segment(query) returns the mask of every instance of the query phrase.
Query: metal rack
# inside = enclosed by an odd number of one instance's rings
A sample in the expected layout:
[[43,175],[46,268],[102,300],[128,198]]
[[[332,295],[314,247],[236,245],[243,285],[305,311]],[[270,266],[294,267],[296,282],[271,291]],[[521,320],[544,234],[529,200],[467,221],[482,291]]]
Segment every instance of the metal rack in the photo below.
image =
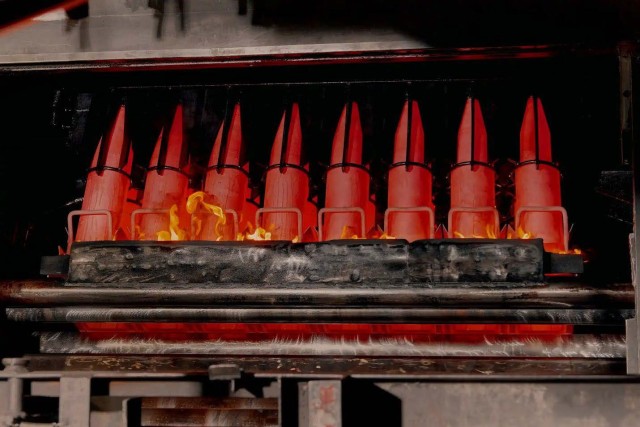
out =
[[[243,422],[248,425],[325,425],[317,420],[330,419],[334,425],[420,425],[426,419],[443,424],[476,425],[491,420],[520,425],[561,424],[568,420],[594,426],[603,419],[619,424],[638,419],[637,405],[629,404],[640,396],[640,332],[635,315],[640,299],[636,280],[640,277],[639,248],[640,200],[637,193],[640,183],[638,107],[634,109],[640,60],[634,19],[640,11],[619,1],[615,7],[622,19],[620,33],[608,30],[588,39],[590,13],[578,11],[585,24],[572,31],[560,28],[552,17],[550,35],[501,32],[499,27],[480,34],[475,26],[465,28],[455,40],[431,42],[430,36],[394,23],[377,29],[363,19],[333,28],[311,18],[310,25],[296,25],[260,0],[249,4],[247,14],[239,14],[236,2],[193,1],[174,14],[166,8],[160,18],[150,10],[133,10],[123,2],[95,0],[90,17],[79,21],[58,14],[0,35],[0,78],[37,78],[42,75],[66,78],[122,72],[126,77],[113,78],[113,87],[127,88],[130,78],[154,86],[153,75],[163,73],[237,73],[238,82],[209,84],[242,88],[260,85],[247,70],[269,71],[275,88],[283,85],[274,69],[295,72],[313,67],[394,64],[447,64],[560,59],[567,62],[592,56],[612,58],[619,63],[620,164],[633,170],[633,233],[631,237],[632,283],[607,284],[545,279],[494,283],[366,283],[347,273],[345,283],[301,286],[273,281],[258,287],[249,283],[208,284],[67,282],[63,280],[19,279],[0,281],[0,304],[16,344],[37,329],[36,348],[6,358],[0,377],[0,412],[4,425],[14,425],[35,406],[52,410],[50,416],[31,420],[68,427],[94,425],[152,425],[174,417],[197,426],[214,419],[222,425]],[[386,339],[361,343],[327,339],[313,342],[162,342],[136,337],[132,339],[88,339],[75,333],[71,324],[84,321],[139,322],[297,322],[476,323],[480,322],[556,324],[569,322],[590,332],[524,342],[503,337],[474,343],[410,342]],[[322,84],[352,85],[360,77],[322,79]],[[389,84],[423,81],[417,76],[393,79]],[[57,274],[66,273],[65,259],[56,259]],[[153,398],[160,393],[171,395],[165,403]],[[171,28],[172,17],[183,20],[181,26]],[[558,15],[569,13],[568,6],[558,5]],[[401,2],[391,16],[412,2]],[[49,41],[33,49],[32,40]]]

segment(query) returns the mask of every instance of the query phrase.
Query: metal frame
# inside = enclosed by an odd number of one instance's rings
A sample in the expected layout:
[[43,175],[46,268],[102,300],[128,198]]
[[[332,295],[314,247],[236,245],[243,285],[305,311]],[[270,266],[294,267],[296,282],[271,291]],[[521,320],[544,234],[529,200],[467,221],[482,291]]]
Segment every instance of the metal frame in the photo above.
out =
[[[253,358],[240,354],[230,358],[228,345],[217,346],[226,356],[190,359],[184,356],[168,361],[160,357],[66,356],[42,355],[27,359],[7,360],[0,377],[7,379],[8,409],[3,420],[11,423],[23,414],[22,401],[24,380],[48,378],[60,380],[59,422],[68,427],[88,425],[90,417],[91,378],[178,379],[189,375],[216,381],[241,381],[247,373],[256,375],[253,379],[277,379],[281,394],[287,381],[295,381],[301,392],[291,401],[280,395],[280,425],[291,425],[281,416],[293,406],[298,406],[298,424],[313,426],[331,424],[338,427],[347,416],[350,382],[355,379],[382,388],[405,402],[433,409],[427,415],[444,414],[450,417],[468,413],[498,425],[497,418],[518,414],[520,427],[540,423],[539,414],[551,414],[545,420],[560,425],[570,412],[583,420],[585,427],[596,424],[604,418],[638,420],[638,405],[620,406],[620,402],[636,401],[640,396],[640,330],[637,317],[626,321],[626,361],[618,351],[599,357],[553,359],[542,353],[535,354],[536,359],[528,359],[526,354],[500,361],[467,357],[453,359],[433,357],[433,346],[429,357],[374,357],[370,355],[344,356],[337,351],[331,357],[275,356],[271,348]],[[422,42],[403,37],[388,41],[383,38],[370,41],[352,40],[336,43],[315,43],[311,40],[296,46],[282,42],[268,46],[254,45],[235,47],[226,45],[184,49],[171,41],[162,49],[139,51],[129,55],[113,51],[92,52],[79,49],[67,53],[2,54],[0,71],[35,70],[83,69],[100,70],[225,67],[229,66],[344,63],[371,61],[420,61],[462,58],[467,60],[589,54],[600,48],[572,46],[506,47],[462,49],[434,49]],[[477,289],[475,293],[455,293],[452,288],[390,289],[383,291],[372,289],[293,289],[297,293],[334,304],[364,297],[377,299],[380,310],[347,308],[326,312],[335,318],[367,315],[379,320],[382,313],[396,313],[383,303],[403,301],[407,306],[418,297],[428,300],[436,295],[434,302],[453,301],[471,297],[466,312],[454,303],[448,308],[427,308],[413,314],[417,320],[460,319],[461,314],[469,314],[487,320],[488,309],[473,311],[473,305],[481,302],[498,305],[520,300],[504,298],[519,293],[533,292],[528,302],[535,304],[537,294],[560,292],[560,304],[572,298],[587,300],[597,292],[585,292],[577,296],[541,286],[536,289]],[[631,237],[631,257],[633,261],[633,308],[640,307],[640,242],[640,164],[638,112],[632,107],[638,95],[631,84],[639,71],[636,47],[623,47],[620,53],[621,133],[621,155],[623,165],[628,159],[629,146],[633,152],[634,198],[634,231]],[[48,294],[37,286],[19,286],[20,292],[10,294],[14,301],[40,299],[41,306],[53,305],[54,309],[38,307],[28,315],[50,314],[52,320],[81,321],[90,310],[68,308],[71,296],[79,307],[88,300],[86,296],[72,286],[55,289]],[[229,310],[221,308],[195,309],[179,308],[183,321],[195,313],[202,318],[237,319],[240,314],[253,313],[255,319],[264,320],[270,310],[237,307]],[[292,290],[258,289],[232,290],[240,298],[271,301]],[[97,299],[121,298],[124,293],[139,298],[152,289],[120,289],[121,295],[111,289],[95,287],[88,291]],[[228,289],[221,289],[214,297],[211,289],[175,290],[178,299],[219,298]],[[276,320],[285,317],[310,320],[309,312],[277,311]],[[626,317],[631,313],[627,289],[621,295],[609,297],[623,305]],[[507,311],[494,308],[493,312],[525,319],[527,314],[512,307]],[[551,311],[537,298],[547,315],[564,314],[571,309]],[[52,300],[42,302],[43,295],[66,305],[57,313]],[[10,308],[8,313],[18,319],[25,308]],[[134,405],[128,401],[123,412],[133,417]],[[624,343],[614,341],[609,349],[622,350]],[[170,298],[174,290],[158,289],[158,293]],[[372,414],[376,414],[374,401],[367,401]],[[365,234],[364,212],[360,210],[362,230]],[[547,402],[563,402],[558,408],[551,408]],[[114,320],[113,312],[97,320]],[[11,284],[2,283],[3,290],[14,290]],[[513,405],[504,396],[526,404]],[[323,214],[327,209],[318,212],[321,227]],[[460,349],[450,348],[453,354],[460,355]],[[148,23],[153,17],[145,15],[142,20]],[[525,307],[529,314],[537,312],[530,307]],[[458,402],[448,408],[445,402]],[[611,52],[606,45],[600,52]],[[418,422],[410,417],[405,423]],[[580,393],[575,392],[579,380]],[[5,293],[0,300],[7,301]]]
[[73,217],[90,216],[106,216],[107,224],[107,228],[109,235],[105,236],[105,240],[112,240],[112,233],[114,232],[113,225],[112,213],[108,210],[74,210],[69,213],[67,219],[68,234],[67,249],[67,253],[71,252],[71,247],[75,240],[74,234]]
[[[557,425],[576,420],[586,427],[599,426],[603,419],[622,425],[627,420],[636,420],[640,410],[637,405],[628,404],[640,398],[640,384],[636,378],[618,375],[623,368],[618,361],[601,361],[516,359],[500,364],[481,359],[434,359],[426,363],[418,360],[405,365],[410,371],[403,371],[395,360],[363,358],[343,359],[309,358],[231,359],[205,357],[127,356],[82,356],[38,356],[5,360],[6,369],[0,372],[0,377],[21,385],[25,381],[59,382],[59,422],[53,425],[68,426],[102,426],[113,425],[95,418],[92,383],[101,381],[127,383],[151,396],[141,398],[121,397],[122,407],[117,409],[124,426],[139,426],[140,420],[180,414],[196,417],[206,414],[224,425],[240,419],[252,419],[249,410],[264,425],[263,415],[274,411],[273,397],[277,397],[278,426],[334,426],[358,424],[395,426],[400,424],[410,426],[424,425],[425,419],[444,422],[450,425],[477,425],[478,419],[494,424],[511,424],[517,419],[522,426],[536,426],[541,422]],[[227,387],[232,397],[235,390],[254,390],[258,398],[225,398],[181,397],[176,391],[151,386],[150,379],[166,387],[169,381],[191,381]],[[319,375],[311,373],[304,366],[335,365],[336,371]],[[20,420],[21,412],[15,418],[5,411],[3,425],[12,425]],[[16,387],[10,398],[19,403],[23,392]],[[256,372],[255,376],[246,375],[246,371]]]
[[[640,233],[640,150],[638,146],[640,139],[638,126],[633,126],[638,119],[638,111],[634,109],[634,102],[638,96],[633,87],[633,81],[638,72],[637,45],[626,45],[621,47],[619,55],[620,76],[621,128],[621,154],[622,162],[625,163],[625,154],[630,150],[632,157],[631,161],[633,176],[633,233],[630,237],[630,254],[632,262],[632,280],[635,291],[635,308],[640,307],[640,293],[638,282],[640,275]],[[640,329],[638,325],[639,316],[626,321],[627,357],[627,374],[640,374]]]
[[[4,35],[4,42],[0,48],[0,70],[58,70],[62,64],[67,70],[88,68],[99,69],[157,68],[226,66],[287,64],[299,63],[358,62],[375,59],[398,60],[438,60],[461,56],[465,59],[487,59],[490,55],[515,58],[549,56],[565,53],[574,54],[579,51],[592,54],[595,46],[578,46],[559,36],[552,47],[550,41],[526,42],[526,47],[498,40],[481,46],[473,40],[480,35],[462,27],[456,34],[462,33],[468,40],[440,49],[426,37],[412,36],[411,29],[391,22],[379,29],[358,25],[332,26],[318,20],[304,26],[288,28],[286,20],[283,24],[289,31],[280,31],[279,26],[261,22],[261,12],[270,2],[256,0],[247,8],[240,8],[233,2],[212,2],[204,0],[191,0],[185,11],[170,13],[147,7],[146,2],[132,2],[105,0],[92,0],[89,17],[77,21],[61,15],[40,18]],[[170,17],[178,21],[176,27],[167,25],[163,32],[162,23]],[[594,49],[611,50],[611,44],[603,42]],[[48,40],[35,48],[32,40]],[[635,26],[629,25],[625,32],[635,31]],[[460,14],[468,13],[463,8],[456,11]],[[487,7],[496,7],[489,2]]]

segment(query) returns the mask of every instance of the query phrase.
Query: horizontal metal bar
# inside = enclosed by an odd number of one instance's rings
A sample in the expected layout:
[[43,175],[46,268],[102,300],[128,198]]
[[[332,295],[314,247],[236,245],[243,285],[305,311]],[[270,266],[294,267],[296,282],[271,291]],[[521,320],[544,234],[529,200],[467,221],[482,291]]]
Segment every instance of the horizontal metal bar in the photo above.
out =
[[[167,341],[134,337],[93,340],[72,332],[43,332],[40,336],[40,352],[51,354],[117,354],[176,355],[255,356],[258,363],[261,357],[305,356],[322,357],[327,359],[314,365],[317,373],[333,369],[330,365],[339,362],[336,357],[381,357],[398,358],[469,357],[516,358],[525,357],[582,359],[586,358],[607,359],[620,359],[625,357],[626,344],[623,335],[579,335],[556,337],[519,339],[515,338],[492,339],[488,337],[478,342],[413,342],[399,338],[355,340],[336,338],[315,337],[308,340],[281,339],[252,341],[209,340],[205,341]],[[230,361],[245,371],[249,370],[234,356]],[[400,374],[404,361],[390,367]],[[164,364],[148,368],[154,371],[166,369]],[[421,361],[428,367],[437,362],[430,359]],[[454,368],[442,366],[441,371],[457,372]],[[65,365],[63,369],[72,369],[72,365]],[[375,368],[371,366],[362,370],[369,371]],[[119,361],[116,366],[126,369]],[[181,362],[174,362],[180,366],[186,366]],[[93,368],[100,371],[100,364]],[[309,372],[310,366],[303,369]]]
[[[0,47],[0,69],[4,71],[39,70],[109,69],[114,70],[141,68],[186,68],[192,70],[197,67],[244,66],[380,61],[501,59],[593,55],[603,52],[614,53],[614,37],[627,25],[592,11],[582,12],[570,31],[557,31],[561,26],[554,17],[576,12],[575,7],[562,13],[548,14],[542,20],[525,5],[516,15],[525,22],[521,28],[545,28],[550,31],[514,34],[510,25],[500,26],[511,19],[496,20],[494,27],[480,32],[475,25],[446,25],[447,20],[423,21],[426,16],[455,16],[459,22],[479,22],[474,10],[456,7],[442,9],[441,3],[436,7],[424,3],[422,13],[406,14],[412,5],[390,7],[367,3],[367,12],[347,22],[340,19],[327,24],[338,13],[349,13],[356,9],[337,7],[313,7],[304,12],[305,6],[271,3],[268,7],[253,4],[246,16],[238,16],[235,2],[191,0],[183,13],[173,13],[168,10],[159,15],[144,5],[106,0],[91,0],[91,18],[71,21],[62,13],[29,21],[30,25],[2,36],[4,42]],[[616,32],[604,37],[593,37],[593,27],[587,24],[595,19],[604,19]],[[497,2],[485,6],[500,16],[506,11]],[[181,20],[181,30],[175,31],[173,24]],[[589,36],[586,42],[579,42],[580,34]],[[623,17],[624,8],[613,7]],[[47,40],[34,46],[33,40]],[[416,29],[429,28],[428,34]]]
[[45,71],[104,70],[115,71],[144,70],[207,69],[220,68],[290,66],[390,62],[409,62],[478,61],[516,59],[533,59],[563,57],[573,58],[612,55],[616,48],[610,43],[589,44],[581,43],[574,44],[560,43],[532,46],[510,46],[443,48],[431,47],[422,42],[410,41],[389,41],[373,42],[364,40],[360,42],[291,44],[264,46],[199,48],[153,49],[124,51],[40,53],[31,54],[0,52],[0,73]]
[[265,427],[278,427],[278,410],[227,409],[176,409],[154,408],[142,408],[141,413],[141,425],[158,427],[165,426],[176,426],[187,427],[191,426],[200,427],[222,427],[226,426]]
[[289,306],[293,305],[318,306],[394,306],[425,307],[544,308],[568,309],[573,308],[633,308],[633,287],[629,284],[615,284],[594,286],[572,283],[490,283],[474,284],[470,283],[454,284],[381,284],[377,285],[359,284],[348,286],[263,284],[258,287],[241,284],[218,284],[211,286],[161,283],[147,284],[142,283],[125,285],[111,284],[67,284],[49,281],[0,281],[0,304],[11,307],[83,306],[94,306],[109,305],[145,307],[200,306]]
[[[441,379],[478,379],[486,382],[488,378],[523,378],[539,380],[566,380],[570,378],[588,378],[592,381],[599,379],[625,381],[634,380],[633,376],[625,376],[624,358],[581,358],[589,355],[579,352],[565,359],[547,358],[539,359],[519,358],[441,357],[425,359],[418,358],[372,357],[297,356],[293,357],[273,356],[204,356],[182,355],[178,356],[164,355],[132,355],[122,354],[115,358],[109,355],[38,354],[25,357],[28,375],[55,373],[59,376],[67,372],[81,372],[116,377],[120,375],[151,375],[160,376],[207,375],[209,366],[213,364],[236,363],[246,372],[261,376],[288,376],[292,374],[314,376],[350,375],[361,377],[404,377],[408,375]],[[580,346],[587,346],[595,342],[599,348],[604,349],[605,345],[596,342],[594,337],[582,338]],[[622,341],[610,337],[603,340],[613,347],[624,345]]]
[[600,325],[623,325],[625,319],[632,318],[634,311],[629,309],[502,309],[398,308],[387,307],[371,308],[312,308],[308,307],[286,308],[131,308],[105,307],[52,307],[50,308],[6,308],[6,315],[9,320],[21,322],[292,322],[315,323],[319,322],[392,323],[498,323]]
[[222,397],[143,397],[141,403],[142,408],[175,409],[196,409],[201,408],[234,409],[256,409],[278,410],[278,400],[275,398],[246,398],[234,397],[230,398]]

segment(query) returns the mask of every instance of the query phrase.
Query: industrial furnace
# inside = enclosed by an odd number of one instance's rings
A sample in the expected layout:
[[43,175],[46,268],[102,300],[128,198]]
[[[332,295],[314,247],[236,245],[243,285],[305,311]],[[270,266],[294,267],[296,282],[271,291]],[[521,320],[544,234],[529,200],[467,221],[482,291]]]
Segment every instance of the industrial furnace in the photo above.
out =
[[0,375],[0,412],[2,425],[112,426],[167,426],[514,425],[635,425],[638,414],[640,359],[636,319],[637,235],[636,182],[640,177],[634,153],[638,140],[636,100],[638,7],[622,2],[561,3],[545,10],[534,0],[508,6],[489,2],[311,2],[303,6],[291,1],[96,1],[50,3],[51,7],[15,6],[0,30],[0,85],[5,95],[0,106],[0,183],[0,351],[5,366]]

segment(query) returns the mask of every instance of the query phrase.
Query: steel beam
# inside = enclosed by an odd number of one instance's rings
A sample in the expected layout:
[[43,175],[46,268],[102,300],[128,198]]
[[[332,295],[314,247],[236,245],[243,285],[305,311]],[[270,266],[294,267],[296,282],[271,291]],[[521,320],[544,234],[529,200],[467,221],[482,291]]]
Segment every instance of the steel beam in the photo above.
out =
[[341,308],[335,307],[313,308],[306,307],[292,308],[131,308],[105,307],[53,307],[51,308],[7,308],[6,315],[8,320],[18,322],[64,322],[68,323],[83,322],[224,322],[228,323],[249,322],[280,323],[290,322],[309,323],[456,323],[570,324],[575,325],[623,325],[625,320],[633,317],[635,311],[624,309],[615,310],[581,309],[511,309],[400,308],[387,307],[373,308]]
[[41,332],[41,352],[52,354],[168,354],[257,356],[267,357],[280,356],[346,357],[350,356],[373,357],[415,357],[419,358],[442,357],[490,357],[507,359],[516,357],[567,358],[604,358],[609,359],[624,358],[626,348],[623,337],[616,335],[580,335],[535,338],[501,337],[497,338],[483,337],[479,340],[468,342],[451,342],[432,340],[414,342],[403,338],[369,339],[365,340],[315,337],[308,339],[283,339],[244,341],[213,340],[199,341],[173,341],[157,339],[152,340],[132,337],[95,340],[72,333]]
[[193,284],[188,286],[168,283],[102,284],[67,284],[60,282],[42,280],[0,281],[0,304],[8,307],[100,306],[116,305],[120,307],[133,306],[142,308],[179,306],[183,307],[194,306],[293,306],[297,305],[316,306],[395,306],[432,308],[445,307],[469,308],[474,307],[515,309],[524,308],[574,309],[581,308],[612,308],[632,309],[634,305],[634,292],[631,284],[586,284],[567,282],[541,283],[492,283],[435,284],[423,283],[387,284],[327,285],[309,284],[292,286],[275,283],[265,283],[257,287],[244,284],[218,284],[211,286]]
[[[633,180],[633,233],[630,237],[630,244],[632,268],[632,280],[635,290],[634,307],[640,307],[640,287],[638,283],[640,276],[640,151],[640,142],[639,129],[634,124],[640,111],[634,111],[634,102],[637,95],[633,88],[633,80],[637,67],[636,46],[631,45],[622,47],[619,57],[621,93],[621,140],[624,154],[624,147],[631,145]],[[629,374],[640,374],[640,329],[637,315],[636,318],[626,322],[628,347],[627,358],[627,369]]]

